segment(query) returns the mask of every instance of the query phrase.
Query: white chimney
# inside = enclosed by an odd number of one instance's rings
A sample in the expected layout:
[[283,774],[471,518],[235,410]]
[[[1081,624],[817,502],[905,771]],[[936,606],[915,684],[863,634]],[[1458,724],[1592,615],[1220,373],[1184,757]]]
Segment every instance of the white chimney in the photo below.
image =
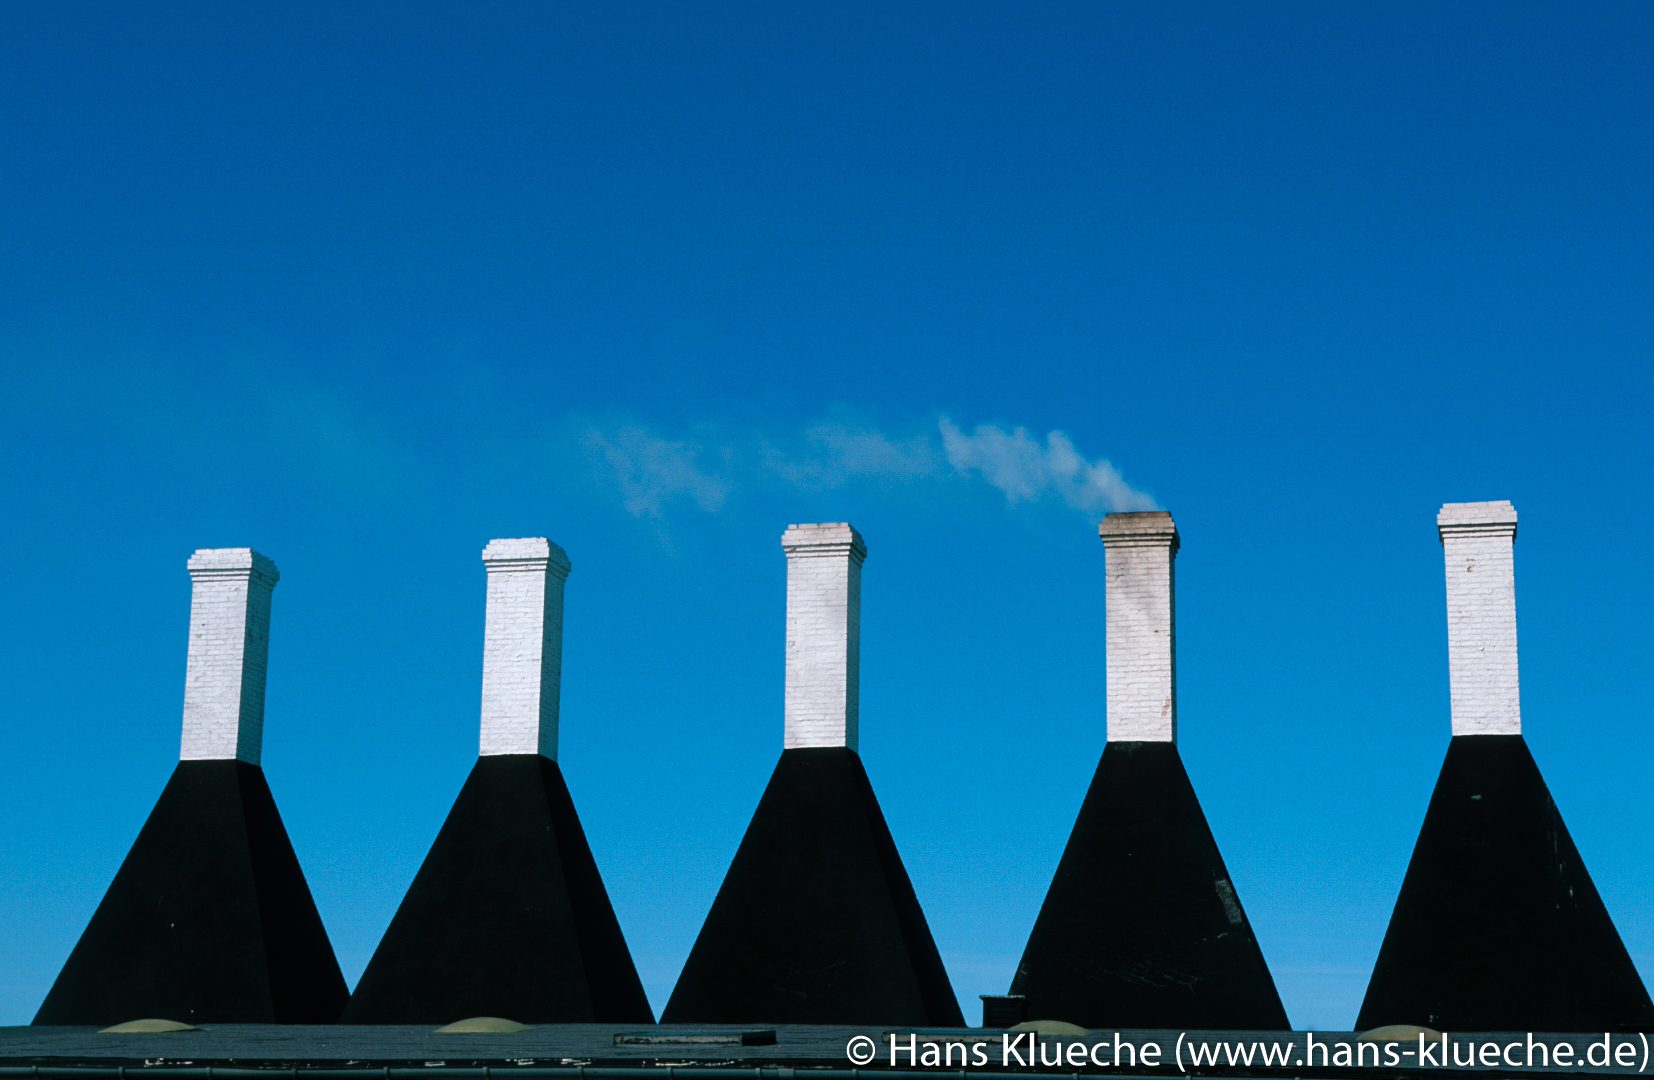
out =
[[1106,550],[1106,633],[1107,737],[1109,741],[1176,742],[1176,696],[1174,562],[1180,538],[1170,513],[1164,511],[1109,513],[1098,529]]
[[564,587],[571,564],[564,550],[544,538],[492,539],[481,554],[488,574],[479,755],[538,754],[556,761],[557,752]]
[[1521,729],[1513,550],[1518,518],[1510,501],[1444,503],[1437,520],[1445,560],[1452,727],[1453,735],[1520,735]]
[[186,563],[193,582],[180,760],[239,760],[259,766],[261,758],[271,598],[280,574],[271,560],[249,548],[198,549]]
[[861,567],[867,551],[861,536],[847,523],[791,524],[781,539],[788,560],[784,713],[784,748],[843,746],[858,749],[859,670],[859,630]]

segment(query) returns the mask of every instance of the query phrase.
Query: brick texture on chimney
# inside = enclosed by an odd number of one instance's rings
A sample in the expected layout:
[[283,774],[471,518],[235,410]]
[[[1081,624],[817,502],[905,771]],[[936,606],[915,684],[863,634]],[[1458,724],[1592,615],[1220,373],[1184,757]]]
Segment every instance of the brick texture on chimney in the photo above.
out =
[[1112,742],[1176,742],[1176,693],[1174,560],[1181,541],[1171,515],[1164,511],[1109,513],[1098,529],[1106,550],[1106,616],[1107,739]]
[[783,534],[782,544],[788,560],[784,710],[784,748],[858,746],[859,692],[859,628],[861,569],[867,550],[859,533],[847,523],[791,524]]
[[240,760],[257,766],[261,761],[271,599],[279,574],[273,561],[249,548],[198,549],[186,563],[193,582],[180,760]]
[[563,550],[543,537],[491,540],[481,555],[488,571],[479,756],[537,754],[557,760],[564,584],[572,564]]
[[1521,724],[1513,550],[1518,516],[1509,500],[1444,504],[1437,517],[1438,530],[1444,551],[1447,604],[1452,731],[1453,735],[1520,735]]

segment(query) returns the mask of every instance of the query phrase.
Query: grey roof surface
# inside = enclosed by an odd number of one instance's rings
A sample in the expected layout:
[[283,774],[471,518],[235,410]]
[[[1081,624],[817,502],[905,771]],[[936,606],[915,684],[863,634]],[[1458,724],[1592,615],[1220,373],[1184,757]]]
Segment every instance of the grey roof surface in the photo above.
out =
[[[762,1063],[807,1059],[823,1064],[846,1066],[846,1041],[860,1033],[881,1041],[882,1029],[804,1025],[675,1025],[661,1029],[647,1025],[581,1024],[536,1026],[521,1032],[502,1034],[437,1034],[431,1025],[306,1025],[208,1024],[195,1031],[106,1035],[91,1027],[0,1027],[0,1060],[9,1064],[38,1061],[156,1062],[176,1065],[346,1063],[381,1064],[469,1063],[630,1064],[661,1061]],[[615,1034],[643,1032],[656,1036],[672,1032],[737,1032],[769,1029],[777,1034],[774,1045],[615,1046]]]
[[[917,1029],[920,1042],[986,1042],[989,1061],[948,1068],[889,1067],[887,1027],[808,1025],[541,1025],[517,1033],[438,1034],[431,1026],[212,1024],[189,1032],[105,1034],[91,1027],[0,1027],[0,1080],[129,1080],[133,1071],[146,1071],[156,1080],[260,1080],[274,1068],[292,1079],[311,1080],[437,1080],[440,1074],[472,1080],[508,1080],[499,1074],[520,1070],[522,1080],[643,1080],[657,1076],[687,1080],[791,1080],[794,1068],[807,1068],[814,1080],[874,1080],[904,1072],[940,1074],[959,1080],[1004,1073],[1000,1056],[1001,1032],[981,1029]],[[1026,1080],[1066,1080],[1081,1073],[1121,1080],[1184,1075],[1170,1051],[1176,1043],[1295,1043],[1295,1057],[1311,1036],[1320,1044],[1357,1040],[1350,1032],[1095,1031],[1081,1036],[1054,1035],[1041,1038],[1041,1047],[1060,1052],[1062,1044],[1122,1039],[1136,1044],[1159,1043],[1165,1056],[1154,1068],[1053,1068],[1045,1060],[1011,1068]],[[1607,1035],[1534,1034],[1538,1044],[1572,1044],[1579,1058],[1570,1066],[1513,1068],[1481,1062],[1451,1070],[1514,1075],[1551,1072],[1635,1074],[1652,1063],[1654,1043],[1639,1032]],[[1261,1077],[1338,1080],[1357,1075],[1373,1080],[1426,1080],[1443,1067],[1419,1068],[1410,1061],[1380,1068],[1314,1067],[1295,1059],[1288,1068],[1185,1062],[1190,1075],[1204,1077]],[[761,1045],[616,1045],[616,1035],[666,1036],[771,1031],[775,1042]],[[1582,1068],[1585,1047],[1608,1038],[1639,1051],[1628,1065]],[[1449,1037],[1454,1044],[1524,1045],[1525,1033],[1460,1033]],[[845,1053],[848,1041],[865,1036],[880,1048],[877,1057],[856,1069]],[[1409,1041],[1386,1043],[1408,1054]]]

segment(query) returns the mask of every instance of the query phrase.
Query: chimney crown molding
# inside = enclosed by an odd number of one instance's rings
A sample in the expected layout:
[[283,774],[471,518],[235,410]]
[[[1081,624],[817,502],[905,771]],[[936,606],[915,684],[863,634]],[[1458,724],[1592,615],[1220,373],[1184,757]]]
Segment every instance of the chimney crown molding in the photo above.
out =
[[249,547],[234,548],[196,549],[187,561],[187,568],[193,580],[221,577],[257,578],[272,587],[280,580],[279,571],[272,560]]
[[1099,525],[1099,536],[1106,547],[1169,546],[1172,555],[1176,555],[1180,547],[1180,537],[1170,512],[1166,511],[1110,512]]
[[833,523],[790,524],[782,536],[782,545],[788,557],[828,557],[846,554],[858,564],[865,560],[867,548],[859,532],[846,522]]
[[1509,500],[1487,501],[1443,504],[1437,518],[1439,538],[1444,544],[1449,536],[1504,535],[1514,539],[1517,533],[1517,512]]
[[492,539],[483,550],[481,556],[489,573],[545,570],[565,579],[572,569],[572,563],[563,548],[544,537]]

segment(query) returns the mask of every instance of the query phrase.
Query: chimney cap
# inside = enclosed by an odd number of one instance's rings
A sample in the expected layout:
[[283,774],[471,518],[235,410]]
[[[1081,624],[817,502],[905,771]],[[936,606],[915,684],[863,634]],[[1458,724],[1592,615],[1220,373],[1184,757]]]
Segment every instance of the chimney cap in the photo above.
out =
[[1168,543],[1174,556],[1180,547],[1180,537],[1170,511],[1158,510],[1154,511],[1120,512],[1108,513],[1099,526],[1099,535],[1105,546],[1124,545],[1136,546]]
[[781,539],[785,552],[789,555],[823,555],[848,554],[859,563],[865,559],[867,551],[865,543],[858,531],[847,522],[793,524],[788,526]]
[[1463,534],[1506,534],[1515,537],[1518,518],[1513,504],[1508,500],[1444,503],[1437,516],[1438,534],[1443,540],[1448,532]]
[[565,577],[572,568],[572,563],[563,548],[544,537],[525,537],[521,538],[497,538],[490,541],[482,551],[481,558],[492,569],[497,565],[503,569],[548,567],[560,570]]
[[279,571],[272,560],[248,547],[232,548],[198,549],[187,560],[187,567],[192,576],[199,574],[213,575],[245,570],[269,579],[272,584],[279,580]]

